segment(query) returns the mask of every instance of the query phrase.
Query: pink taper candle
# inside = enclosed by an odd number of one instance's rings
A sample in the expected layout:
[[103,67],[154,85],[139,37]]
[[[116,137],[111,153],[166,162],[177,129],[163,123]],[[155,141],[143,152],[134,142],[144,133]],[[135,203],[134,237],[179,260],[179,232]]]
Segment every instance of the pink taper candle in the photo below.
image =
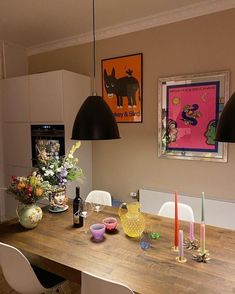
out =
[[175,194],[175,232],[174,245],[176,249],[178,247],[179,239],[179,230],[178,215],[178,196],[176,191]]
[[183,242],[183,230],[179,230],[179,256],[181,259],[184,255]]
[[193,241],[195,239],[194,234],[194,222],[190,222],[189,235],[190,242],[191,241]]
[[200,230],[200,243],[201,253],[204,254],[205,252],[205,223],[201,223]]

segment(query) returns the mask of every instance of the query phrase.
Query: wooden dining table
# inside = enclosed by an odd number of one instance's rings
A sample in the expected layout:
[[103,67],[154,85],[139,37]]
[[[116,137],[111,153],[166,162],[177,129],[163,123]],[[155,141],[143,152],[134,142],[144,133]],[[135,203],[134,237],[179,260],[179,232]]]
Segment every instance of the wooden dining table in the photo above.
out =
[[[16,218],[0,224],[0,241],[16,247],[24,253],[32,264],[62,276],[71,281],[81,283],[81,272],[85,271],[100,277],[123,283],[130,287],[134,292],[139,294],[200,293],[210,294],[217,293],[222,294],[235,293],[235,231],[210,226],[206,226],[206,247],[209,251],[211,259],[209,263],[198,263],[192,259],[192,254],[198,254],[195,250],[184,251],[187,261],[186,263],[180,263],[176,261],[177,254],[172,249],[174,234],[174,219],[160,217],[156,215],[145,214],[146,230],[160,233],[160,238],[151,240],[151,247],[145,250],[141,249],[139,240],[126,236],[122,228],[117,209],[113,207],[106,207],[99,213],[93,212],[86,220],[86,225],[102,222],[105,217],[112,216],[118,219],[118,230],[112,234],[106,233],[102,242],[94,242],[89,231],[85,233],[84,228],[73,228],[72,211],[71,205],[67,211],[60,213],[50,213],[45,206],[42,221],[33,230],[27,230],[20,226]],[[187,238],[189,231],[189,223],[181,221],[179,225]],[[195,223],[195,236],[199,238],[200,225]]]

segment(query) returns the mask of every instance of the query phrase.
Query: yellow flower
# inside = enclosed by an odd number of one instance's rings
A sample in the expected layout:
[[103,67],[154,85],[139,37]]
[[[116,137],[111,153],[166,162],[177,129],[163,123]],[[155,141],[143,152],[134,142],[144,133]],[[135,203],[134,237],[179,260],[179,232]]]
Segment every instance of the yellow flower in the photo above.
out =
[[36,186],[38,183],[38,178],[35,176],[31,176],[30,183],[32,186]]
[[74,152],[80,147],[81,143],[80,141],[79,141],[75,143],[71,148],[69,152],[69,154],[73,155]]

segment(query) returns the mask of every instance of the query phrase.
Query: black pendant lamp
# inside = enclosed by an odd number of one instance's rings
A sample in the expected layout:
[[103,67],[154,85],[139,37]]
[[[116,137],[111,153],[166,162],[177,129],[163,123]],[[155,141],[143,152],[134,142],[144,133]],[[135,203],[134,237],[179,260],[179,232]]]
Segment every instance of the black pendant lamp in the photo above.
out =
[[226,104],[221,114],[218,124],[217,129],[216,136],[215,140],[221,142],[235,142],[235,92],[234,92]]
[[72,136],[71,140],[100,140],[119,139],[120,137],[118,127],[114,116],[111,110],[108,105],[102,97],[97,95],[95,92],[95,44],[95,5],[93,0],[93,63],[93,84],[92,95],[87,98],[82,105],[76,117],[73,127]]

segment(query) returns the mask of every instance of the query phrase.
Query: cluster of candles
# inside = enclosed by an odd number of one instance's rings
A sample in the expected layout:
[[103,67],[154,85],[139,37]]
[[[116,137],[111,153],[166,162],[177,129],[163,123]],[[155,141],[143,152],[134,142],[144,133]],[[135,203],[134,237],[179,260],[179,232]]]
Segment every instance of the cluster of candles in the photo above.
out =
[[[178,211],[178,195],[175,191],[175,220],[174,241],[174,245],[173,250],[177,252],[178,252],[178,254],[177,261],[182,262],[186,262],[187,260],[184,255],[184,239],[183,230],[179,230]],[[202,192],[202,200],[201,215],[200,236],[200,251],[201,255],[206,253],[205,244],[205,225],[204,204],[204,192]],[[195,241],[194,230],[194,224],[191,220],[189,228],[189,239],[190,243]]]

